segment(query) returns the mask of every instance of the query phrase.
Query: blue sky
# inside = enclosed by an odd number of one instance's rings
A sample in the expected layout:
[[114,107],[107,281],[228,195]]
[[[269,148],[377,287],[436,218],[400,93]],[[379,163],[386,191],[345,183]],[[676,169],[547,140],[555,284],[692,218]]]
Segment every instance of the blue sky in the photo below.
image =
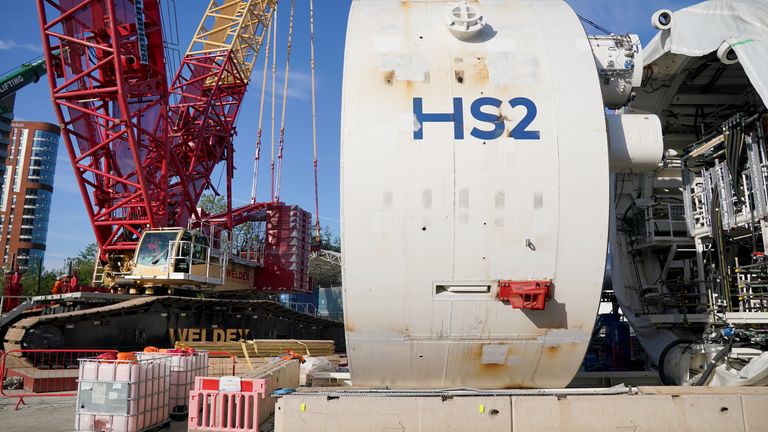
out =
[[[321,223],[338,232],[339,216],[339,137],[341,90],[346,19],[351,0],[315,0],[316,50]],[[298,204],[314,212],[312,173],[311,105],[309,50],[308,0],[296,0],[296,18],[288,98],[283,180],[281,197],[285,202]],[[61,267],[67,257],[73,256],[94,239],[63,143],[60,146],[45,265],[49,268]],[[650,26],[650,16],[660,8],[678,9],[698,2],[690,0],[567,0],[578,13],[617,33],[631,32],[640,34],[644,42],[648,42],[655,32]],[[22,0],[0,13],[0,71],[4,72],[40,55],[40,39],[35,1]],[[234,199],[244,204],[250,197],[252,161],[257,132],[262,63],[255,67],[252,83],[240,116],[235,144],[237,150]],[[17,95],[15,114],[19,120],[56,122],[50,101],[46,80],[26,88]],[[176,0],[181,52],[185,51],[209,0]],[[288,2],[284,1],[285,7],[280,10],[279,28],[278,68],[283,70],[288,23]],[[267,200],[269,196],[268,163],[261,163],[258,199]],[[262,157],[269,159],[269,129],[267,112]],[[278,94],[278,123],[279,119],[279,103],[282,93],[279,89]],[[215,173],[214,183],[218,182],[219,174]],[[282,79],[278,80],[278,88],[282,87]]]

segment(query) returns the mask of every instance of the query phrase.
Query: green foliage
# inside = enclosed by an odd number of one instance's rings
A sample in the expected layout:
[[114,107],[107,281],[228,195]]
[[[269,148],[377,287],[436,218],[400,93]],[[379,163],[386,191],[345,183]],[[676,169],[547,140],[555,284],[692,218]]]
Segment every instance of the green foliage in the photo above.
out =
[[52,270],[41,269],[40,264],[37,262],[24,271],[21,279],[21,283],[23,287],[22,295],[28,296],[37,295],[45,295],[50,294],[54,283],[59,275],[58,271]]
[[341,248],[340,241],[339,237],[335,235],[331,228],[328,226],[326,226],[321,229],[320,238],[320,245],[321,249],[333,251],[337,252],[341,252]]
[[211,214],[217,214],[226,211],[227,207],[227,203],[226,198],[222,195],[217,196],[213,194],[208,193],[202,195],[198,205],[202,210]]
[[[232,238],[233,251],[249,250],[250,242],[257,241],[263,241],[263,230],[260,230],[258,225],[254,223],[246,223],[235,228]],[[217,196],[213,194],[204,194],[200,200],[199,207],[208,213],[215,214],[226,211],[227,204],[225,196]],[[321,249],[333,251],[337,252],[341,252],[340,239],[328,225],[321,229],[320,238],[320,243]],[[315,234],[313,228],[312,235],[314,240]]]
[[[255,245],[263,242],[263,223],[248,222],[235,227],[231,236],[225,233],[221,239],[230,242],[230,249],[232,253],[237,254],[242,251],[249,251],[255,248]],[[200,198],[199,206],[202,210],[211,214],[224,213],[227,209],[227,201],[225,196],[217,196],[213,194],[205,194]]]
[[[78,277],[78,282],[82,285],[89,285],[92,283],[95,266],[95,261],[98,250],[97,244],[91,243],[84,249],[80,251],[76,257],[68,259],[69,265],[73,274]],[[68,272],[69,268],[66,269]]]
[[96,255],[98,250],[97,244],[93,243],[82,250],[74,257],[66,259],[67,263],[63,268],[57,269],[49,269],[41,268],[39,262],[33,262],[23,273],[21,279],[21,283],[23,287],[23,295],[27,296],[40,295],[47,295],[51,293],[54,283],[58,277],[69,274],[71,265],[71,272],[77,276],[79,284],[84,285],[90,285],[92,282]]

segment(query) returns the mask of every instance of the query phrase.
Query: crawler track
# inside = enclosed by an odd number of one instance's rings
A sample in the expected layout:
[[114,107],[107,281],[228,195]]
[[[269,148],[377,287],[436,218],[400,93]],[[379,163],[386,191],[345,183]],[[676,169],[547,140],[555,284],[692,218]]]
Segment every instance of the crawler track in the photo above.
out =
[[37,300],[40,304],[26,311],[14,322],[7,324],[4,339],[4,349],[102,349],[137,350],[149,345],[169,346],[178,341],[222,341],[242,338],[281,339],[333,339],[342,351],[344,344],[343,326],[340,322],[297,312],[272,301],[259,300],[205,299],[165,296],[159,297],[132,297],[104,294],[79,296],[51,296]]

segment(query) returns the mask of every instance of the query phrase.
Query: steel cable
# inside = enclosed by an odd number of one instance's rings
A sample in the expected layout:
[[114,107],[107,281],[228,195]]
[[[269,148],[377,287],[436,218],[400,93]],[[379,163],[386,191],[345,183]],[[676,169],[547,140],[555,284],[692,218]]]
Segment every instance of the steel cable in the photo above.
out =
[[314,11],[313,0],[309,0],[310,16],[310,55],[311,77],[312,109],[312,123],[313,145],[313,158],[314,180],[315,206],[315,239],[316,243],[320,243],[320,227],[319,204],[318,166],[317,145],[316,103],[315,59],[315,46],[314,23]]
[[254,158],[251,198],[251,205],[256,203],[258,180],[260,156],[261,151],[263,127],[263,116],[265,105],[265,99],[268,76],[268,72],[270,49],[270,43],[272,35],[272,30],[276,21],[273,21],[268,28],[266,44],[266,51],[263,72],[263,78],[260,99],[259,120],[258,124],[257,139]]
[[285,139],[285,127],[286,115],[287,99],[289,80],[290,65],[294,27],[295,0],[291,0],[291,8],[290,12],[288,37],[286,59],[286,64],[284,74],[284,82],[282,104],[280,135],[278,147],[277,160],[277,165],[275,169],[275,187],[274,185],[275,194],[273,197],[273,202],[279,202],[280,196],[281,177],[283,164],[283,154]]

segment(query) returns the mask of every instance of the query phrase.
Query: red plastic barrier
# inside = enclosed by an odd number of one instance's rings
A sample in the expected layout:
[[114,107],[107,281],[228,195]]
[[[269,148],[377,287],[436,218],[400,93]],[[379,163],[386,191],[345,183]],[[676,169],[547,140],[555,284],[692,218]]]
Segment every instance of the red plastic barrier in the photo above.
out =
[[197,377],[195,385],[195,389],[190,392],[189,403],[188,431],[194,431],[199,430],[221,432],[259,432],[259,401],[266,398],[266,379],[237,379],[228,386],[222,386],[222,379],[211,377]]

